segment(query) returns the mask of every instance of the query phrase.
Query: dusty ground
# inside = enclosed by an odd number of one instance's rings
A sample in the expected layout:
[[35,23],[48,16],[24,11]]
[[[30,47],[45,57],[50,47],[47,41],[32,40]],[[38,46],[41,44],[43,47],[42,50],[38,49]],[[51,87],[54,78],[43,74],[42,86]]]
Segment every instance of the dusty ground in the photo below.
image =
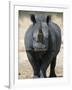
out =
[[[24,36],[26,31],[31,23],[30,20],[28,13],[27,15],[22,15],[22,17],[19,17],[19,26],[18,24],[19,28],[19,39],[18,37],[19,41],[18,45],[19,49],[19,55],[18,53],[19,57],[18,55],[19,59],[18,62],[19,60],[18,67],[18,75],[19,77],[17,78],[22,79],[32,78],[33,76],[33,70],[29,62],[25,51],[24,40]],[[57,76],[63,76],[63,39],[62,39],[62,43],[60,51],[57,57],[57,61],[56,68],[55,67],[56,71]],[[57,23],[60,27],[62,31],[62,36],[63,38],[63,16],[62,15],[58,15],[57,13],[57,16],[55,12],[52,16],[52,18],[53,22]],[[49,67],[47,70],[47,76],[49,76]]]
[[[33,72],[32,68],[28,62],[26,60],[25,62],[19,65],[19,77],[17,78],[22,79],[32,78],[33,76]],[[63,70],[62,66],[56,66],[56,74],[58,77],[62,77],[63,75]],[[49,67],[47,70],[47,76],[49,76]]]

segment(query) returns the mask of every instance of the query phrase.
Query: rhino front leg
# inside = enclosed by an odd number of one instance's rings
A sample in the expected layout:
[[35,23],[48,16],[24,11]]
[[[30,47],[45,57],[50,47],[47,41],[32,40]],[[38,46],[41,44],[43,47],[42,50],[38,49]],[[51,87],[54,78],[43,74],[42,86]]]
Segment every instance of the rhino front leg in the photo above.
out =
[[53,59],[54,53],[53,51],[52,53],[50,53],[46,54],[46,56],[43,61],[43,63],[41,67],[41,68],[44,78],[47,78],[46,73],[47,67],[48,69],[49,63],[50,65]]
[[33,76],[34,74],[33,78],[41,77],[40,76],[40,69],[39,64],[36,59],[34,55],[33,51],[27,51],[27,54],[28,58],[33,70]]

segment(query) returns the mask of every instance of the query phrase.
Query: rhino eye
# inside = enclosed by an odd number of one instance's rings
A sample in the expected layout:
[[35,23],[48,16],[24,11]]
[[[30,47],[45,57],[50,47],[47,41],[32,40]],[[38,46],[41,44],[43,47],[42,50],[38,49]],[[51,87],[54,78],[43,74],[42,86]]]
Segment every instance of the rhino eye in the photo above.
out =
[[33,35],[33,40],[35,40],[34,36]]
[[37,41],[35,36],[33,36],[33,40],[36,41]]

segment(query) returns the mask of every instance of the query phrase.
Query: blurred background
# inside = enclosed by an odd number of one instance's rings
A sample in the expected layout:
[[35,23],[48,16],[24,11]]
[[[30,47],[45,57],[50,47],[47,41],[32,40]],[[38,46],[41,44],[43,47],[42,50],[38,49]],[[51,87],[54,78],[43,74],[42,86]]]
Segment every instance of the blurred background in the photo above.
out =
[[[55,12],[33,12],[35,11],[31,12],[19,10],[18,15],[18,77],[19,79],[23,79],[32,78],[33,76],[33,70],[29,62],[25,51],[24,38],[26,32],[29,27],[32,23],[30,19],[30,15],[32,14],[39,15],[45,15],[43,16],[51,15],[52,22],[56,23],[61,29],[62,38],[62,42],[60,51],[57,57],[57,62],[55,70],[56,68],[56,72],[57,76],[62,77],[63,75],[63,13]],[[49,68],[48,66],[47,72],[47,76],[49,76]]]

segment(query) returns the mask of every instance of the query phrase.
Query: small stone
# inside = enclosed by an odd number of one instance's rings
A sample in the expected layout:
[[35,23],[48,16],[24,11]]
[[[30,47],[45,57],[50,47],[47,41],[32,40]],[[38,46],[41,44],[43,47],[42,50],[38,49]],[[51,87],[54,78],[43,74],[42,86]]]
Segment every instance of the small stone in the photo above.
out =
[[19,74],[20,75],[21,75],[20,71]]

